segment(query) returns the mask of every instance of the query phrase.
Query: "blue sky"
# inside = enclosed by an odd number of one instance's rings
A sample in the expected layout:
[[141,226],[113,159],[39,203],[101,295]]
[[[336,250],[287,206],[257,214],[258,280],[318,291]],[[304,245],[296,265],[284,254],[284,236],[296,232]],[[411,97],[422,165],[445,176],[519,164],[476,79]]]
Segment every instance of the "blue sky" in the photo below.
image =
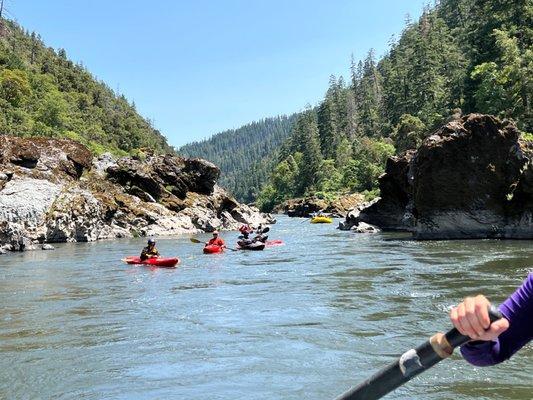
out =
[[308,104],[315,105],[324,96],[330,74],[348,76],[350,56],[353,52],[356,59],[362,58],[372,46],[379,56],[385,53],[390,36],[401,34],[406,13],[417,19],[428,0],[279,0],[189,0],[185,1],[157,0],[148,1],[132,0],[6,0],[7,16],[15,19],[28,30],[39,32],[48,46],[65,48],[70,58],[81,62],[97,77],[135,102],[138,110],[142,115],[153,120],[172,145],[179,146],[194,140],[200,140],[220,131],[238,127],[248,122],[271,116],[299,111]]

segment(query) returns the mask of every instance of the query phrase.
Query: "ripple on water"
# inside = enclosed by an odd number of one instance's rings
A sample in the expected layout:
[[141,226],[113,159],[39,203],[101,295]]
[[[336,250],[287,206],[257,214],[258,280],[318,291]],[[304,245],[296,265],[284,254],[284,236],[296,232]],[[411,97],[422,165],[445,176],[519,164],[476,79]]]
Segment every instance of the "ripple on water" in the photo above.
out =
[[[87,244],[59,244],[56,251],[6,255],[0,261],[0,398],[129,399],[179,398],[256,399],[330,399],[434,334],[449,327],[447,310],[468,293],[484,292],[499,302],[514,289],[533,266],[532,242],[485,241],[415,242],[400,234],[359,235],[336,230],[334,225],[311,225],[281,217],[270,235],[285,242],[285,246],[268,248],[261,252],[230,252],[214,257],[206,256],[186,237],[158,239],[158,247],[163,254],[179,255],[183,263],[175,270],[132,268],[119,261],[124,255],[136,254],[144,244],[143,238]],[[479,369],[467,365],[457,354],[387,397],[391,399],[427,400],[530,399],[533,349],[530,345],[500,368]],[[228,244],[236,241],[237,233],[224,233]],[[210,235],[198,235],[202,241]]]

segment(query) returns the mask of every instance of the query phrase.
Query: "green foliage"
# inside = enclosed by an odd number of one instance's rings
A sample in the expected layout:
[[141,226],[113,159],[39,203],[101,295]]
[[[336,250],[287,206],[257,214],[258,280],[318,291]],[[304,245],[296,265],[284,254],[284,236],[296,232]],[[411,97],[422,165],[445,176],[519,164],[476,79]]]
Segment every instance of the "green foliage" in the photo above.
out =
[[479,65],[475,66],[470,77],[479,84],[474,93],[474,101],[479,111],[494,114],[503,117],[511,117],[527,121],[531,119],[530,97],[533,92],[533,51],[529,48],[522,54],[519,47],[518,37],[512,37],[504,30],[495,29],[493,33],[496,45],[499,50],[500,54],[495,61],[485,62]]
[[296,124],[295,129],[300,141],[298,147],[302,155],[302,161],[300,165],[298,179],[296,183],[296,195],[305,194],[308,190],[313,191],[318,187],[319,181],[319,177],[318,173],[322,162],[322,155],[321,151],[319,133],[317,124],[316,115],[312,110],[308,110],[299,118]]
[[362,193],[364,197],[364,201],[367,202],[374,200],[376,197],[380,196],[380,192],[379,189],[374,189],[370,191],[366,190],[362,192]]
[[14,107],[20,106],[23,101],[31,94],[31,90],[26,73],[24,71],[17,69],[11,70],[5,69],[1,71],[0,78],[0,92],[3,98],[9,102]]
[[[533,90],[533,30],[532,26],[533,8],[531,1],[495,0],[441,0],[434,8],[426,7],[418,22],[408,21],[399,40],[391,40],[390,52],[377,62],[372,49],[359,63],[352,59],[350,85],[346,86],[341,79],[331,78],[324,100],[317,107],[316,114],[320,152],[324,160],[320,161],[314,136],[306,133],[310,130],[300,129],[304,122],[299,119],[289,139],[281,146],[279,163],[295,152],[300,152],[305,156],[300,168],[299,180],[290,193],[272,174],[267,191],[262,193],[264,200],[269,194],[271,202],[304,194],[334,195],[348,190],[362,192],[370,199],[377,194],[377,179],[383,171],[386,160],[395,150],[390,141],[394,143],[398,152],[418,147],[427,133],[450,118],[464,112],[483,112],[514,119],[521,131],[532,132],[531,97]],[[522,138],[531,138],[527,133]]]
[[526,141],[533,142],[533,134],[524,132],[521,133],[521,138]]
[[338,192],[343,188],[342,181],[343,175],[336,169],[334,160],[329,159],[327,160],[323,160],[320,166],[318,173],[318,178],[320,191],[327,193],[334,193]]
[[80,65],[75,64],[68,59],[65,50],[55,51],[44,44],[36,33],[28,34],[13,21],[2,20],[4,34],[0,38],[0,134],[27,136],[70,137],[83,143],[96,154],[108,151],[118,154],[127,154],[140,147],[146,147],[161,152],[173,151],[161,134],[151,126],[150,122],[141,117],[125,97],[114,92],[103,83],[98,81]]
[[416,149],[421,143],[424,138],[426,130],[427,129],[424,123],[417,117],[407,114],[405,114],[400,117],[399,123],[394,127],[391,137],[393,139],[396,149],[400,153],[409,149]]
[[257,204],[260,209],[266,212],[271,212],[275,206],[283,201],[276,189],[270,184],[266,184],[262,189],[260,193],[257,198]]
[[264,184],[275,166],[278,155],[276,150],[287,138],[298,115],[294,114],[288,117],[284,116],[269,118],[246,125],[238,129],[219,133],[207,140],[192,143],[182,147],[177,151],[182,155],[192,157],[199,157],[207,159],[219,166],[222,172],[220,182],[222,186],[228,189],[239,201],[252,202],[257,198],[260,189]]

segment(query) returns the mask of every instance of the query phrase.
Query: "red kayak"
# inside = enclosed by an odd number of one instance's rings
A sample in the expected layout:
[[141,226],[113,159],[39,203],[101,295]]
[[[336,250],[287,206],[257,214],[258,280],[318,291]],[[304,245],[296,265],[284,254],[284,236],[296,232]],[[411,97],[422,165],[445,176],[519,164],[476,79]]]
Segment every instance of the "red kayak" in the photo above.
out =
[[266,242],[266,246],[270,247],[275,246],[279,246],[284,245],[284,243],[283,241],[278,239],[279,240],[267,240]]
[[144,265],[159,267],[164,268],[173,268],[181,261],[177,258],[166,258],[160,257],[154,258],[150,258],[142,260],[137,256],[131,256],[123,259],[127,264]]
[[206,254],[210,254],[221,253],[224,251],[224,247],[216,245],[207,245],[203,248],[203,252]]

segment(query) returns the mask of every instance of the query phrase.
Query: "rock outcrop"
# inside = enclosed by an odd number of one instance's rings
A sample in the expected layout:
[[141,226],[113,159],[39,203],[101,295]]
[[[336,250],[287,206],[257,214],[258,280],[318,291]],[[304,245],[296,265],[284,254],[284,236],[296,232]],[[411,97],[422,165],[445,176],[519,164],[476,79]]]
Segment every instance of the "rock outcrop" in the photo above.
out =
[[411,196],[411,188],[409,174],[410,164],[413,158],[414,152],[411,151],[404,154],[400,157],[392,157],[387,160],[385,172],[379,179],[379,184],[381,197],[368,203],[362,204],[347,213],[345,221],[340,223],[339,229],[344,230],[350,230],[357,226],[362,222],[379,227],[384,230],[397,231],[410,230],[413,225],[413,220]]
[[313,213],[320,211],[332,214],[333,216],[340,217],[344,216],[351,209],[363,203],[364,203],[364,195],[357,193],[344,195],[332,200],[328,200],[315,197],[298,198],[288,200],[275,208],[274,212],[286,214],[290,217],[303,217],[308,218]]
[[389,160],[385,173],[380,179],[381,198],[369,206],[349,212],[342,228],[349,229],[362,221],[387,230],[411,230],[415,239],[507,238],[533,239],[533,144],[520,140],[520,135],[515,125],[508,121],[501,121],[490,115],[472,114],[448,123],[426,138],[418,150]]
[[0,245],[9,250],[21,250],[35,248],[36,243],[87,241],[135,236],[166,235],[222,229],[235,229],[242,223],[256,224],[273,222],[270,216],[259,213],[257,209],[240,204],[216,184],[221,171],[214,165],[202,159],[188,159],[172,155],[147,154],[143,159],[130,157],[115,159],[108,153],[94,160],[88,149],[72,140],[34,139],[0,136]]

